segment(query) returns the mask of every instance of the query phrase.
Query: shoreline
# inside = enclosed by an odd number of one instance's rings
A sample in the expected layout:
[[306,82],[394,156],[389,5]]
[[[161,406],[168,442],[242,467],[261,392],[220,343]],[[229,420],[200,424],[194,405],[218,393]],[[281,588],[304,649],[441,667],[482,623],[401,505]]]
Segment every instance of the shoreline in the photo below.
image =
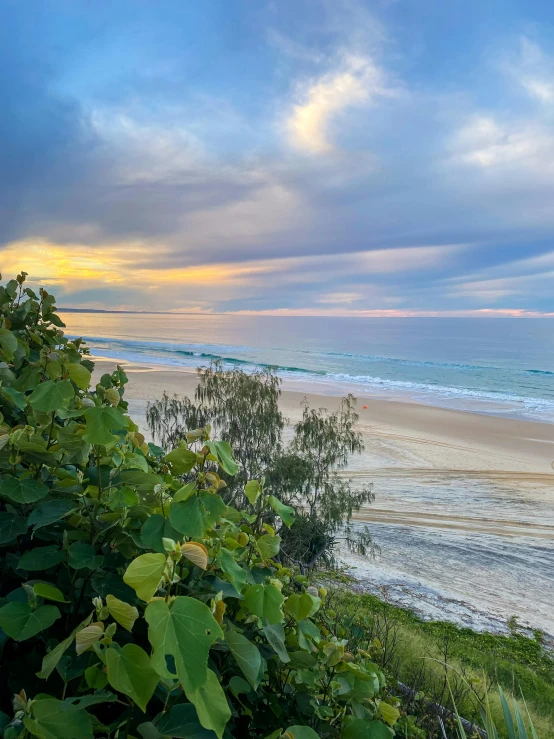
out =
[[[339,554],[363,589],[370,593],[385,592],[392,603],[411,609],[425,619],[450,621],[478,630],[505,631],[509,619],[515,615],[524,628],[537,628],[554,637],[554,603],[548,593],[554,591],[554,425],[537,421],[519,420],[366,395],[357,396],[358,424],[365,446],[364,454],[352,458],[347,469],[339,472],[359,484],[372,484],[376,495],[375,502],[355,515],[353,525],[369,526],[379,551],[377,559],[365,559],[341,550]],[[196,371],[121,362],[130,379],[125,393],[133,417],[146,432],[146,402],[160,398],[163,393],[193,396],[197,383]],[[285,442],[292,433],[292,425],[301,418],[304,397],[312,407],[324,407],[332,412],[339,407],[340,396],[321,394],[319,385],[300,392],[284,381],[280,405],[289,422],[284,434]],[[98,375],[115,368],[115,361],[93,357]]]
[[[357,409],[360,416],[359,427],[364,437],[381,440],[392,447],[412,447],[432,467],[452,471],[495,471],[508,470],[506,474],[525,472],[551,476],[554,483],[554,425],[545,422],[501,417],[467,410],[455,410],[394,397],[386,398],[365,393],[357,395]],[[153,401],[164,393],[192,396],[197,385],[196,370],[126,362],[91,356],[97,365],[96,374],[112,370],[119,362],[129,376],[130,381],[126,389],[126,398],[135,401]],[[304,380],[305,390],[291,390],[287,381],[282,383],[281,405],[284,413],[293,425],[300,419],[304,397],[314,407],[324,407],[331,412],[339,407],[342,395],[321,393],[319,385],[311,386]],[[355,472],[358,466],[355,458],[349,470]],[[445,465],[445,460],[456,460],[456,465]],[[418,468],[414,463],[406,468]]]

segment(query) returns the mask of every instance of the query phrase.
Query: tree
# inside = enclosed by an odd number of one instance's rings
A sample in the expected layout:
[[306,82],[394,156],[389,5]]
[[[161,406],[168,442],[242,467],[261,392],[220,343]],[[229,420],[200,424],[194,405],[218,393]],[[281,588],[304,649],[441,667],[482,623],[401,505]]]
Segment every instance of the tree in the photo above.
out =
[[235,476],[226,478],[228,485],[227,498],[231,501],[242,497],[242,490],[248,480],[263,477],[282,445],[282,432],[285,420],[279,409],[280,379],[269,369],[248,374],[236,368],[225,370],[220,361],[205,368],[198,368],[199,383],[195,392],[195,402],[188,398],[170,397],[165,394],[160,400],[147,404],[147,421],[153,434],[165,448],[172,448],[185,438],[188,431],[210,423],[216,435],[231,444],[239,469]]
[[374,501],[374,495],[371,487],[353,488],[351,482],[338,476],[337,471],[346,466],[351,455],[363,452],[364,448],[362,437],[355,427],[359,417],[355,411],[355,399],[351,394],[342,399],[340,407],[336,412],[330,414],[324,409],[312,409],[305,401],[302,420],[296,424],[289,456],[276,460],[275,473],[269,475],[269,481],[274,480],[276,493],[303,514],[303,520],[295,530],[283,532],[283,551],[291,560],[309,568],[314,566],[321,557],[328,563],[333,560],[338,539],[343,538],[349,548],[365,554],[371,545],[371,537],[366,526],[355,530],[352,526],[352,516],[364,505]]
[[371,488],[353,488],[350,481],[339,478],[336,471],[346,466],[351,455],[364,450],[361,434],[354,429],[359,416],[355,413],[355,398],[351,395],[344,398],[338,411],[330,414],[324,409],[314,410],[304,401],[303,419],[295,426],[293,439],[287,448],[283,447],[282,436],[285,420],[279,408],[280,380],[272,369],[247,373],[237,368],[225,370],[219,362],[209,367],[198,369],[199,380],[194,403],[188,398],[170,398],[165,394],[160,400],[148,405],[147,418],[151,431],[167,449],[174,447],[196,427],[210,422],[219,436],[230,444],[239,466],[238,475],[225,477],[228,486],[224,494],[226,501],[239,504],[247,509],[252,505],[243,495],[244,484],[249,480],[265,478],[265,487],[297,511],[299,521],[292,531],[282,526],[283,555],[303,568],[312,568],[320,559],[329,564],[333,561],[335,548],[340,538],[361,553],[365,554],[372,541],[366,528],[353,529],[351,522],[354,513],[374,499]]

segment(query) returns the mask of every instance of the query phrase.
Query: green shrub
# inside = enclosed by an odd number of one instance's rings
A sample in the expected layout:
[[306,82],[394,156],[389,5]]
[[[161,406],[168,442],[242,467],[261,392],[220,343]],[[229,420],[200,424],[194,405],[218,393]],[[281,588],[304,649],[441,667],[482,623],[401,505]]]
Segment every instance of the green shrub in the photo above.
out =
[[[290,525],[292,511],[251,480],[245,492],[254,510],[251,514],[226,505],[219,493],[225,484],[219,474],[233,475],[237,468],[228,442],[211,440],[209,427],[197,429],[169,454],[146,441],[128,415],[123,393],[127,379],[120,367],[91,387],[92,364],[81,341],[66,338],[51,295],[24,288],[25,273],[0,288],[0,647],[2,651],[0,732],[7,739],[32,736],[49,739],[197,737],[283,737],[288,739],[390,737],[399,714],[395,699],[387,696],[384,675],[366,652],[355,650],[328,630],[323,592],[276,561],[281,542],[269,522],[276,514]],[[183,474],[193,478],[183,485]]]

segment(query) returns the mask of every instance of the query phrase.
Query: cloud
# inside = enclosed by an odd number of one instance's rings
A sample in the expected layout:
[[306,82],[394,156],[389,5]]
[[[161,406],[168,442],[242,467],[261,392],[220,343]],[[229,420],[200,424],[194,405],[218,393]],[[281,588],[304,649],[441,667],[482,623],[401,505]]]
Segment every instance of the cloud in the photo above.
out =
[[363,298],[363,294],[356,292],[347,292],[345,293],[336,292],[325,294],[318,298],[316,302],[322,304],[351,304]]
[[526,36],[522,36],[519,41],[519,49],[517,54],[507,58],[505,57],[500,65],[501,69],[514,79],[531,97],[544,104],[554,104],[554,58],[545,53],[540,45]]
[[386,88],[382,71],[370,58],[345,54],[337,70],[326,73],[319,78],[299,85],[296,93],[297,101],[285,121],[285,127],[290,144],[297,149],[313,154],[324,154],[334,150],[330,128],[348,108],[366,105],[379,96],[391,95],[392,91]]
[[300,43],[273,28],[268,28],[266,36],[268,43],[282,54],[292,59],[315,63],[320,63],[325,60],[325,56],[322,52]]
[[[23,269],[55,286],[65,304],[160,310],[433,311],[492,306],[545,311],[553,301],[539,272],[549,273],[554,227],[554,138],[550,98],[551,56],[534,44],[518,44],[502,71],[507,86],[498,85],[498,64],[483,59],[482,48],[467,48],[467,63],[478,61],[479,84],[469,75],[450,75],[448,48],[437,47],[423,19],[414,30],[416,43],[404,45],[405,34],[393,20],[394,39],[382,21],[398,11],[378,3],[371,14],[364,3],[353,0],[282,0],[270,14],[263,2],[257,12],[229,0],[228,16],[208,13],[207,5],[165,4],[162,9],[141,8],[123,35],[90,6],[82,15],[61,12],[62,4],[31,17],[17,4],[11,4],[6,44],[0,50],[0,64],[11,72],[0,81],[3,103],[0,131],[0,265],[4,275]],[[515,264],[526,270],[530,280],[517,286]],[[121,0],[122,19],[130,12],[131,2]]]
[[460,161],[483,168],[508,167],[517,166],[543,174],[554,174],[554,134],[541,124],[533,121],[523,121],[512,123],[500,122],[490,115],[476,115],[457,132],[452,146],[456,152],[455,157]]

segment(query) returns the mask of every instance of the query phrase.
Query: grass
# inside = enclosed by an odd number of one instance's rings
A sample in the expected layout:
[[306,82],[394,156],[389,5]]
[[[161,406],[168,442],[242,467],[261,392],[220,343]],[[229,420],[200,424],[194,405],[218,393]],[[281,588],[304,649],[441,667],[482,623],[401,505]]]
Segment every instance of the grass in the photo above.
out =
[[[411,612],[384,602],[376,596],[350,592],[345,577],[338,575],[339,584],[330,587],[329,602],[339,615],[341,623],[356,626],[373,639],[377,638],[382,660],[387,670],[404,683],[417,689],[423,706],[427,700],[453,707],[447,682],[454,684],[455,702],[460,714],[469,720],[479,720],[476,695],[482,696],[488,690],[492,718],[499,725],[503,724],[501,699],[497,686],[501,686],[507,696],[516,695],[521,713],[527,715],[520,694],[525,696],[531,719],[540,738],[554,737],[554,657],[544,650],[540,631],[529,637],[517,631],[517,624],[511,623],[511,633],[506,635],[476,632],[447,622],[426,622]],[[450,669],[444,670],[445,662]]]

